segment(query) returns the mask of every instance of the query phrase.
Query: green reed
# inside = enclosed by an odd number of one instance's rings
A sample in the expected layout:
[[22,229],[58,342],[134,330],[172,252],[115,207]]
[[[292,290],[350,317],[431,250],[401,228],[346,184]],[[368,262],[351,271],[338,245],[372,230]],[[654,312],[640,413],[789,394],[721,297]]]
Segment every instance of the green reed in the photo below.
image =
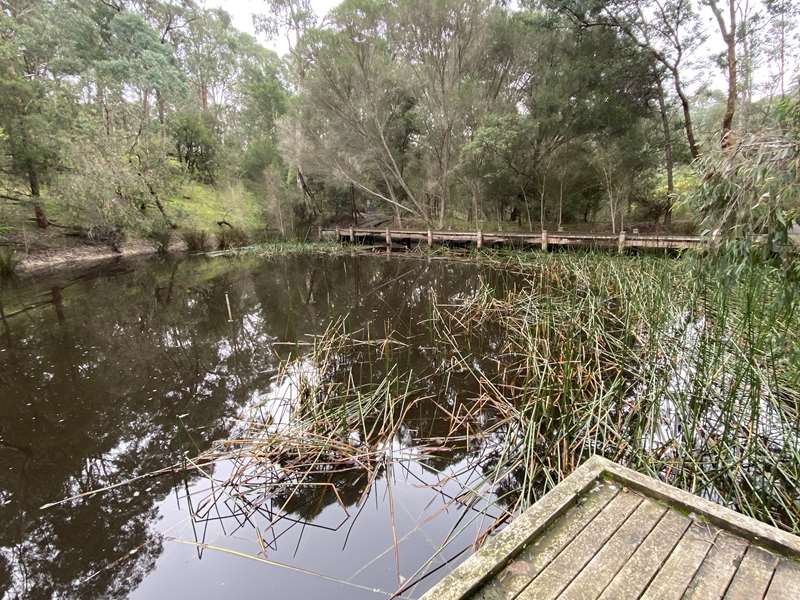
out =
[[790,530],[800,528],[800,512],[795,484],[799,475],[798,422],[800,355],[796,301],[777,271],[766,265],[750,264],[734,280],[720,276],[711,257],[691,257],[678,260],[598,254],[574,255],[513,254],[488,258],[498,268],[508,264],[525,275],[528,285],[502,298],[486,289],[477,295],[478,300],[441,315],[440,340],[460,353],[467,345],[462,338],[492,331],[497,335],[496,366],[473,373],[492,400],[493,408],[505,417],[498,422],[506,446],[492,476],[519,490],[520,507],[529,504],[595,452]]

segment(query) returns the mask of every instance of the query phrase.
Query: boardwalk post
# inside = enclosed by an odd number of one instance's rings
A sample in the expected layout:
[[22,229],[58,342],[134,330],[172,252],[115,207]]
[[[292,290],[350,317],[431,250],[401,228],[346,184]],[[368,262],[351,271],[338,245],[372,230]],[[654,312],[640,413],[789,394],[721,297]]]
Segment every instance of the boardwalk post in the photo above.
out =
[[432,232],[429,228],[427,231],[427,239],[428,247],[431,248],[433,243],[433,237]]
[[624,253],[625,247],[626,234],[624,230],[621,230],[619,234],[618,245],[618,251],[620,254]]
[[711,242],[711,246],[712,250],[716,251],[719,247],[720,243],[720,230],[715,228],[712,232]]
[[391,253],[392,251],[392,239],[390,230],[388,227],[385,230],[386,253]]
[[322,241],[323,237],[322,232],[322,226],[320,225],[318,225],[318,241]]
[[548,234],[546,230],[542,230],[541,235],[541,248],[544,252],[548,251]]
[[337,225],[335,229],[336,241],[337,243],[341,241],[340,236],[340,229],[338,225]]
[[349,240],[352,244],[355,240],[353,227],[351,226],[349,229]]
[[477,249],[481,249],[483,245],[483,235],[481,230],[478,230],[476,239]]

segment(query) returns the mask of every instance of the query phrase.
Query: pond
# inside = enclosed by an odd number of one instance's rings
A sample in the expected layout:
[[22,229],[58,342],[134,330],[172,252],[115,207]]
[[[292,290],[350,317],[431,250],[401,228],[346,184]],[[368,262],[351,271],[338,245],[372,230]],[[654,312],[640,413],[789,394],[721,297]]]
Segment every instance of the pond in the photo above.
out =
[[418,598],[485,540],[595,453],[790,531],[800,531],[800,432],[800,348],[792,334],[800,325],[796,300],[770,268],[754,267],[731,283],[690,259],[525,252],[466,257],[333,255],[320,252],[289,255],[119,263],[4,285],[0,295],[0,592],[4,598],[189,597]]
[[[424,564],[431,573],[402,594],[416,598],[467,556],[474,541],[499,514],[482,503],[452,501],[471,476],[470,455],[462,448],[438,449],[435,458],[403,457],[367,478],[358,470],[336,474],[335,486],[306,487],[302,497],[292,496],[276,524],[264,509],[243,519],[224,501],[199,519],[209,480],[194,471],[173,470],[153,478],[146,475],[200,454],[241,428],[242,416],[283,394],[291,375],[278,369],[291,356],[302,357],[331,323],[343,318],[351,329],[381,340],[389,333],[414,347],[401,358],[382,353],[377,380],[397,363],[425,375],[437,398],[457,397],[476,385],[467,377],[445,381],[429,371],[433,357],[426,353],[432,299],[444,304],[461,302],[487,283],[497,289],[514,283],[514,276],[455,262],[387,259],[383,257],[303,255],[273,258],[201,259],[114,264],[7,286],[0,294],[4,318],[0,335],[0,591],[4,598],[192,597],[371,598],[382,597],[404,586]],[[414,436],[430,439],[449,434],[451,407],[432,401],[417,403],[392,438],[395,453],[414,447]],[[39,507],[73,496],[79,497],[45,509]],[[85,492],[104,488],[108,491],[80,497]],[[430,562],[445,540],[448,546]],[[229,467],[217,463],[216,474]]]

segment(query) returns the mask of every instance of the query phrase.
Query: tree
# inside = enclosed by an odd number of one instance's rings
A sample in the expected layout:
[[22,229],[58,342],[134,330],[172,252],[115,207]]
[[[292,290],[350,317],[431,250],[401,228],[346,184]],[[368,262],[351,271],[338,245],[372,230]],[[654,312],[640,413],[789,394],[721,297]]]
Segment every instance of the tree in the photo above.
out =
[[775,59],[774,63],[777,67],[777,79],[779,91],[781,98],[785,97],[786,91],[787,56],[797,55],[797,36],[792,40],[792,32],[796,31],[796,27],[800,13],[800,6],[790,0],[766,0],[765,4],[767,13],[769,17],[769,33],[768,42],[772,55]]
[[41,228],[48,228],[49,222],[41,201],[42,187],[46,179],[61,162],[61,151],[63,144],[63,134],[74,108],[68,89],[69,83],[59,81],[51,67],[59,54],[58,35],[55,26],[58,8],[53,2],[46,0],[23,0],[18,2],[4,3],[0,15],[0,54],[4,66],[0,80],[0,126],[6,132],[2,140],[11,159],[6,169],[9,173],[26,179],[29,191],[28,197],[33,209],[37,225]]
[[208,183],[213,183],[215,179],[218,165],[217,160],[219,141],[215,130],[216,126],[214,117],[207,112],[192,111],[188,112],[177,112],[170,116],[169,123],[169,128],[174,141],[178,159],[185,164],[190,173],[199,180]]
[[710,8],[717,22],[721,36],[726,46],[726,64],[728,84],[727,96],[724,115],[722,119],[721,130],[721,144],[724,149],[731,145],[730,134],[732,128],[738,94],[737,89],[736,35],[737,31],[736,5],[735,0],[726,0],[727,6],[727,22],[722,8],[717,0],[702,0]]
[[430,190],[436,189],[439,228],[443,226],[446,212],[450,203],[452,172],[463,144],[466,112],[464,106],[470,99],[463,97],[476,88],[485,91],[480,84],[480,74],[487,62],[486,49],[489,45],[489,15],[493,4],[489,1],[438,0],[424,3],[402,0],[397,5],[393,26],[388,31],[397,49],[404,59],[405,69],[413,85],[420,93],[415,94],[417,122],[422,134],[420,140],[436,169],[428,175],[429,182],[436,181],[435,185],[428,185]]
[[647,51],[656,60],[671,79],[682,109],[685,133],[692,157],[697,158],[700,153],[694,130],[689,99],[683,79],[686,59],[702,42],[703,36],[697,17],[690,0],[588,0],[555,0],[553,6],[569,15],[584,27],[611,27],[621,32],[641,48]]
[[300,98],[292,119],[284,124],[282,148],[295,163],[316,172],[329,171],[335,181],[352,184],[370,196],[388,203],[400,215],[402,211],[428,220],[429,214],[408,178],[413,101],[394,61],[388,43],[382,36],[387,26],[380,3],[369,0],[354,0],[341,4],[332,15],[333,29],[314,29],[307,31],[302,41],[303,61],[307,65]]

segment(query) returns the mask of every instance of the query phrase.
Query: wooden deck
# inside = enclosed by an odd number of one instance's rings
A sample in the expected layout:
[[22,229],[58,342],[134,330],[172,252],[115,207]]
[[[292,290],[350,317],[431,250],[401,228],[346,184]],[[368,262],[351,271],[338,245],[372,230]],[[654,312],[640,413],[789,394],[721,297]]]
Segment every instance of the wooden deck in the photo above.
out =
[[435,244],[471,245],[481,248],[487,246],[508,246],[535,247],[546,250],[553,246],[596,248],[605,248],[623,251],[627,248],[646,248],[680,250],[706,247],[712,240],[701,236],[677,235],[643,235],[624,232],[617,234],[556,233],[543,232],[535,233],[471,232],[365,228],[354,228],[321,229],[319,233],[320,239],[332,239],[349,242],[384,246],[388,251],[421,244],[431,246]]
[[594,456],[426,594],[424,600],[578,599],[679,598],[714,599],[800,599],[800,538],[774,528],[600,458]]

